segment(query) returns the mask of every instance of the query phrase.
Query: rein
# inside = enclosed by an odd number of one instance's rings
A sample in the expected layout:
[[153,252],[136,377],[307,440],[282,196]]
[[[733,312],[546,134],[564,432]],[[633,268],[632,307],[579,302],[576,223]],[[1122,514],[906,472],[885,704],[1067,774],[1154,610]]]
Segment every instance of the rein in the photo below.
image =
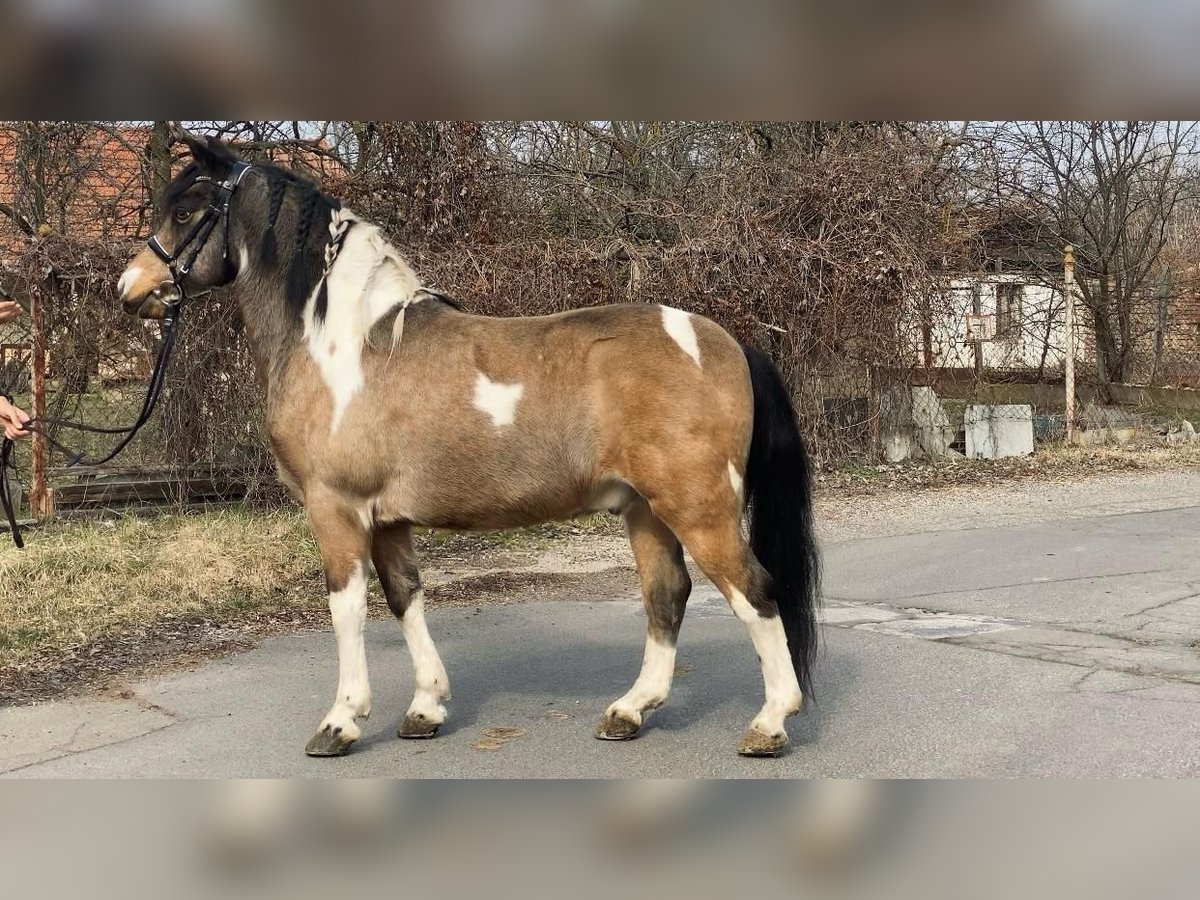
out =
[[[201,175],[195,180],[216,184],[218,192],[197,224],[170,254],[163,248],[156,235],[150,237],[146,245],[168,266],[175,299],[163,302],[165,310],[161,326],[159,347],[141,409],[135,421],[128,426],[102,427],[64,419],[32,418],[24,425],[25,431],[37,431],[53,446],[68,456],[67,467],[79,465],[98,466],[109,462],[125,449],[151,417],[158,403],[178,333],[181,309],[189,298],[183,283],[217,225],[223,222],[223,258],[228,266],[228,213],[232,195],[251,166],[241,161],[235,163],[229,176],[222,183]],[[56,426],[94,434],[124,435],[110,451],[99,458],[91,458],[66,446],[51,435],[47,430]],[[6,437],[0,450],[0,501],[9,524],[14,543],[19,550],[24,546],[12,501],[9,468],[14,442]]]

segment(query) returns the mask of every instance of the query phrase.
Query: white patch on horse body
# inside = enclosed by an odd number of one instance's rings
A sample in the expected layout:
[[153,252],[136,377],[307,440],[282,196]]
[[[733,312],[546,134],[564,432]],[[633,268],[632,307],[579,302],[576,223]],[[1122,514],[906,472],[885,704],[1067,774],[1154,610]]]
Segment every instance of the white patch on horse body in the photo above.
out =
[[765,689],[765,703],[750,725],[765,735],[773,736],[785,733],[784,722],[787,717],[799,710],[803,699],[792,662],[781,617],[763,618],[748,600],[737,588],[730,586],[727,595],[732,611],[746,626],[761,662]]
[[335,212],[330,228],[332,236],[341,222],[349,220],[352,224],[326,280],[328,302],[324,318],[318,322],[315,316],[315,302],[320,286],[316,287],[306,306],[304,314],[305,335],[310,353],[333,397],[333,410],[330,429],[335,432],[352,400],[364,387],[362,352],[371,328],[394,307],[420,301],[420,279],[397,251],[387,243],[377,227],[357,219],[347,208]]
[[700,352],[696,335],[689,313],[671,307],[661,306],[663,326],[669,335],[697,365],[701,366]]
[[339,654],[339,679],[336,699],[330,711],[322,722],[321,727],[340,728],[343,736],[350,740],[357,739],[361,732],[354,719],[369,716],[371,703],[363,633],[367,610],[367,585],[361,562],[356,562],[353,572],[343,588],[329,594],[329,605]]
[[742,494],[743,479],[734,465],[732,461],[727,463],[729,479],[732,487],[735,494],[740,498]]
[[370,531],[374,526],[374,501],[367,501],[358,508],[357,513],[360,522],[365,530]]
[[609,706],[607,713],[617,715],[627,720],[640,723],[644,711],[658,707],[665,701],[669,692],[675,668],[676,646],[662,643],[649,635],[645,645],[643,663],[638,678],[627,693]]
[[415,687],[414,697],[408,712],[408,716],[421,715],[431,722],[440,724],[445,721],[446,711],[439,701],[451,698],[448,676],[428,630],[424,615],[424,605],[423,590],[418,589],[413,595],[400,623],[412,659]]
[[473,405],[491,418],[493,425],[498,428],[512,424],[515,420],[516,409],[524,390],[524,384],[505,384],[491,381],[484,373],[478,372],[475,383]]

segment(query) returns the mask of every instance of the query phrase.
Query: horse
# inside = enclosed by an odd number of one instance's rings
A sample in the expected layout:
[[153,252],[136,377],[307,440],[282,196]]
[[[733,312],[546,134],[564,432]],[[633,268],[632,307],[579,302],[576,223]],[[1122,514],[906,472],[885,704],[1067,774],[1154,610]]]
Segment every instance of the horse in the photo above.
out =
[[416,689],[397,736],[410,739],[433,738],[446,720],[450,681],[427,626],[412,529],[505,530],[605,511],[622,517],[636,564],[647,621],[642,667],[629,691],[608,705],[594,734],[604,740],[631,740],[668,695],[674,673],[677,638],[691,588],[684,547],[746,627],[761,664],[765,700],[737,745],[743,756],[778,756],[789,742],[785,724],[811,691],[820,560],[813,529],[810,459],[782,376],[769,358],[704,317],[652,302],[608,305],[526,318],[472,315],[451,297],[428,288],[381,230],[299,175],[276,165],[247,162],[221,140],[187,138],[192,161],[166,186],[153,236],[131,260],[117,286],[126,312],[159,319],[190,297],[225,286],[234,294],[265,393],[267,435],[281,481],[303,505],[321,555],[339,660],[336,698],[305,750],[311,756],[342,756],[358,738],[372,705],[363,637],[369,570],[373,566],[410,652]]

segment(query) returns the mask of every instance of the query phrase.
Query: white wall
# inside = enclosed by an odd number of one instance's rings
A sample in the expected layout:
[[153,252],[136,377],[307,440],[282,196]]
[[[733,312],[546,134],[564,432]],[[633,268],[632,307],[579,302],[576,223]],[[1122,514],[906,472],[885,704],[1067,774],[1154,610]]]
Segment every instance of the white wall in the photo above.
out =
[[[1021,275],[988,275],[975,278],[955,279],[935,305],[934,321],[931,335],[934,367],[974,367],[974,346],[966,342],[967,326],[966,316],[973,312],[973,286],[979,285],[980,313],[993,316],[997,314],[997,284],[1013,284],[1020,286],[1022,302],[1019,326],[1012,329],[1011,333],[983,343],[983,365],[987,368],[1037,368],[1041,363],[1044,350],[1046,371],[1061,370],[1065,349],[1065,324],[1061,291],[1044,285],[1028,282]],[[923,339],[918,323],[914,328],[914,349],[917,365],[924,365]],[[1083,347],[1079,347],[1077,359],[1083,358]]]

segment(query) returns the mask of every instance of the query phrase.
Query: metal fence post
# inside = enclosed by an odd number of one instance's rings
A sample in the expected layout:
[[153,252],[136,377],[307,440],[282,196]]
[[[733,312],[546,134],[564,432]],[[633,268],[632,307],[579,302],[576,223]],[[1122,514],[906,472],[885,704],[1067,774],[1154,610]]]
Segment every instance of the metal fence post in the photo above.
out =
[[1074,292],[1075,282],[1073,245],[1066,244],[1063,251],[1064,265],[1065,337],[1064,381],[1065,385],[1064,412],[1066,441],[1069,446],[1074,441],[1075,411],[1075,334],[1074,311]]
[[[30,308],[31,328],[31,367],[32,417],[41,418],[45,415],[45,389],[46,367],[44,316],[44,292],[47,285],[43,284],[36,290],[32,292]],[[37,521],[44,521],[52,512],[47,481],[49,443],[40,431],[34,431],[31,442],[31,480],[29,496],[30,509]],[[45,276],[47,281],[53,278],[53,274]]]

